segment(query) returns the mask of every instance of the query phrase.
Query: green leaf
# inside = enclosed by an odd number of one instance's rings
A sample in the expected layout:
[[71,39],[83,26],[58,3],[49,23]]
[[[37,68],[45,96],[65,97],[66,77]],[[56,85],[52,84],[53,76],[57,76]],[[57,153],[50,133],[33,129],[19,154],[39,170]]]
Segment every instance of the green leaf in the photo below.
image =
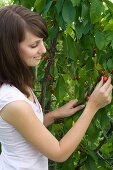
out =
[[92,0],[91,5],[90,13],[91,23],[93,23],[93,24],[101,20],[101,14],[103,5],[101,1],[99,0]]
[[56,3],[56,7],[58,15],[59,15],[60,11],[61,13],[63,2],[63,0],[60,0]]
[[76,11],[72,4],[70,0],[66,0],[64,3],[62,11],[62,15],[65,22],[69,25],[75,20]]
[[67,44],[69,57],[73,60],[76,60],[77,58],[77,50],[75,45],[75,41],[73,39],[70,35],[67,35]]
[[97,170],[96,164],[94,160],[89,156],[88,155],[86,162],[86,169],[89,170]]
[[67,42],[67,38],[66,38],[64,39],[63,40],[63,52],[66,57],[68,54],[68,47]]
[[91,57],[88,57],[86,64],[86,67],[88,72],[92,72],[94,67],[94,63]]
[[108,24],[104,27],[104,31],[108,30],[112,31],[113,29],[113,19],[110,19]]
[[100,150],[100,151],[109,157],[110,157],[110,153],[111,151],[112,153],[113,149],[112,143],[108,142],[103,145],[102,146]]
[[44,1],[40,0],[39,1],[37,0],[39,2],[36,3],[35,1],[34,7],[36,10],[36,12],[40,14],[43,10],[44,9],[46,4],[46,0],[42,0]]
[[76,124],[76,122],[80,116],[83,112],[83,110],[78,111],[74,116],[73,114],[73,120]]
[[44,10],[44,15],[45,17],[47,13],[53,2],[54,1],[49,1]]
[[111,46],[113,50],[113,41],[112,39]]
[[81,0],[71,0],[72,3],[74,7],[77,6],[79,6]]
[[66,27],[65,22],[62,16],[62,15],[61,11],[59,15],[58,16],[57,12],[55,17],[58,25],[61,29],[65,29]]
[[51,95],[49,86],[47,84],[46,86],[46,90],[44,103],[45,107],[46,105],[50,99]]
[[93,144],[97,139],[99,134],[99,130],[94,123],[95,122],[91,122],[90,124],[87,132],[88,136],[88,140]]
[[34,4],[35,0],[30,1],[32,0],[28,0],[29,6],[32,6],[30,7],[34,6]]
[[[64,125],[68,131],[72,126],[72,117],[67,117],[69,118],[64,118]],[[67,132],[66,130],[65,133]]]
[[87,4],[83,2],[82,5],[82,14],[81,15],[83,20],[83,24],[84,26],[88,23],[89,9]]
[[106,34],[105,38],[109,41],[111,41],[113,38],[113,31],[110,31],[110,33]]
[[66,93],[65,81],[64,80],[63,76],[60,75],[57,81],[55,92],[55,95],[58,101],[62,101]]
[[39,4],[41,1],[42,0],[36,0],[34,4],[34,8],[36,8]]
[[100,32],[96,32],[95,38],[95,42],[97,46],[100,50],[103,49],[105,42],[104,35],[105,37],[104,33]]
[[66,170],[74,170],[75,167],[73,161],[74,163],[75,158],[74,160],[73,156],[70,156],[66,161],[61,164],[63,165],[62,168],[59,169]]
[[50,73],[54,78],[58,73],[57,67],[55,62],[55,65],[51,65],[50,69]]
[[90,26],[88,22],[85,26],[84,28],[83,26],[83,34],[86,35],[87,35],[90,29]]
[[112,70],[113,68],[113,63],[112,59],[109,59],[107,62],[107,66],[109,70]]
[[96,154],[93,150],[87,148],[88,151],[87,154],[90,155],[95,162],[98,162],[98,158]]
[[113,3],[108,0],[103,0],[106,4],[107,6],[110,10],[113,15]]
[[49,31],[49,36],[51,40],[55,37],[58,31],[58,26],[56,25],[53,27],[52,28],[50,32]]
[[102,129],[106,128],[109,124],[109,119],[107,115],[107,113],[104,108],[103,108],[99,110],[98,113],[98,117],[97,118],[99,122]]
[[78,21],[75,26],[77,37],[79,40],[82,36],[83,32],[83,26],[82,22],[80,22]]
[[94,41],[94,37],[92,37],[92,36],[87,34],[87,35],[84,36],[81,40],[81,45],[83,49],[88,49],[86,48],[90,49],[94,43],[95,39]]

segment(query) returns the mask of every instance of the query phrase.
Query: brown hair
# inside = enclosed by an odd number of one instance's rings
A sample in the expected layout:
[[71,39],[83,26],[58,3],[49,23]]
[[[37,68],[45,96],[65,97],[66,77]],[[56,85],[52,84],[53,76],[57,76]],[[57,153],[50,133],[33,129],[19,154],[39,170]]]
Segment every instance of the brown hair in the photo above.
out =
[[4,83],[8,84],[13,85],[26,95],[29,96],[29,93],[26,91],[25,86],[30,86],[28,87],[34,88],[35,81],[36,79],[33,72],[33,68],[32,67],[28,67],[22,60],[20,56],[19,45],[19,43],[23,41],[25,38],[25,31],[28,30],[38,37],[46,39],[48,36],[47,27],[45,22],[40,15],[26,8],[19,5],[11,5],[0,8],[0,86]]

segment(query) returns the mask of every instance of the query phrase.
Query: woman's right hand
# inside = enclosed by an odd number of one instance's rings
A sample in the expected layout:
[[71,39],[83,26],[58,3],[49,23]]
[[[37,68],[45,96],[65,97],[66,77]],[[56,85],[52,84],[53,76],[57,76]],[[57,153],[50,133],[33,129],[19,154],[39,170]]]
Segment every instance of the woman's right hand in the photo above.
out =
[[103,80],[103,76],[101,80],[91,95],[89,99],[88,104],[94,105],[92,106],[95,107],[98,111],[101,107],[102,108],[111,103],[112,97],[112,91],[113,87],[111,83],[111,77],[109,77],[107,81],[104,83]]

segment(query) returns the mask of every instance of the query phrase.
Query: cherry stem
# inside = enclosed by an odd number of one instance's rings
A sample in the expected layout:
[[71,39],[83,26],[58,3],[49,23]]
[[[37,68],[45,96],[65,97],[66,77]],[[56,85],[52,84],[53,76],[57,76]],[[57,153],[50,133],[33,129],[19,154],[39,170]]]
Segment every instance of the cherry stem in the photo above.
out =
[[[88,96],[90,96],[94,90],[96,86],[101,79],[102,74],[99,70],[99,75],[97,80],[93,86],[90,91],[87,95]],[[85,98],[81,98],[83,99],[80,99],[74,107],[76,107],[82,104],[85,104],[83,103],[87,100]]]
[[89,94],[89,97],[91,95],[99,81],[101,80],[102,74],[103,73],[99,72],[99,75],[97,80],[93,86],[88,94]]

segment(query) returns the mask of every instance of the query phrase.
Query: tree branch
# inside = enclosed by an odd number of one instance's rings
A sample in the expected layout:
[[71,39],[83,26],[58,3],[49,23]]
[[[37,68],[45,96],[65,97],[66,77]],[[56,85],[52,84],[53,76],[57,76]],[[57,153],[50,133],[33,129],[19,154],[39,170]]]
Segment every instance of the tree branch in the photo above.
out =
[[[99,154],[98,151],[105,142],[106,142],[106,138],[104,136],[104,138],[100,143],[98,147],[93,151],[96,152],[97,156],[98,156],[103,160],[109,164],[109,165],[113,167],[113,163],[108,162],[108,161]],[[81,166],[83,166],[86,162],[86,160],[84,161],[80,164],[78,162],[78,164],[75,169],[75,170],[79,170]],[[111,126],[108,132],[107,131],[107,136],[108,136],[112,133],[113,129],[113,123],[111,122],[110,121],[111,125]]]
[[112,167],[113,167],[112,163],[108,162],[105,158],[104,159],[100,153],[96,153],[100,158],[101,159],[105,161],[107,163]]
[[[106,140],[105,136],[104,138],[100,143],[98,147],[93,151],[96,152],[97,152],[106,141]],[[108,132],[107,131],[107,135],[108,137],[110,133],[111,134],[113,130],[113,123],[111,122],[110,121],[111,126]]]
[[43,112],[45,112],[45,109],[44,106],[45,108],[44,104],[45,100],[46,86],[47,80],[50,70],[51,64],[52,66],[54,56],[56,51],[57,39],[58,33],[60,32],[57,32],[56,36],[53,40],[51,46],[49,50],[49,58],[47,66],[45,69],[45,73],[42,84],[41,95],[41,101],[40,102]]
[[79,170],[81,166],[82,167],[85,163],[86,165],[86,161],[83,161],[80,165],[78,162],[78,164],[75,168],[74,170]]

